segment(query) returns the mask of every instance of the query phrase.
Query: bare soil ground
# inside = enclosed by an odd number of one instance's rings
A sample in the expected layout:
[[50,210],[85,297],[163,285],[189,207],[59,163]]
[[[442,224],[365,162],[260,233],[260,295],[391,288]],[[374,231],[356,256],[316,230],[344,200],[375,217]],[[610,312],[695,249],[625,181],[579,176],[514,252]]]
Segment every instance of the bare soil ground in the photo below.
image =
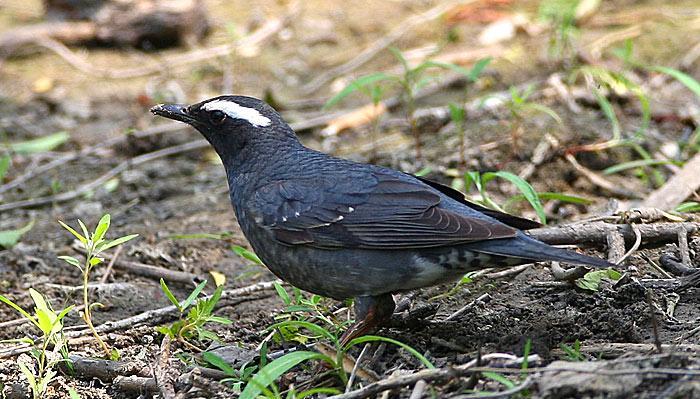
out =
[[[475,390],[541,398],[700,397],[700,333],[700,290],[679,276],[667,276],[651,265],[664,256],[680,257],[675,239],[655,245],[642,245],[619,267],[624,277],[617,282],[604,281],[596,292],[554,279],[547,265],[535,264],[504,276],[485,274],[453,290],[453,284],[418,291],[392,324],[377,334],[408,344],[444,370],[481,359],[478,365],[500,367],[488,354],[522,356],[529,340],[530,368],[543,368],[528,379],[513,375],[514,389],[485,374],[457,374],[430,379],[421,393],[412,383],[393,388],[389,397],[460,397]],[[140,131],[162,124],[148,113],[149,105],[162,101],[192,102],[228,91],[274,99],[290,122],[301,123],[321,114],[366,104],[361,96],[352,96],[334,111],[319,111],[334,88],[366,73],[395,70],[396,62],[386,50],[349,75],[343,74],[317,92],[303,93],[302,85],[332,67],[350,59],[409,18],[434,6],[436,2],[369,2],[310,1],[251,56],[229,55],[190,65],[164,65],[160,72],[128,79],[108,79],[78,71],[52,52],[42,51],[4,60],[0,66],[0,138],[9,143],[67,130],[71,139],[53,152],[14,156],[4,185],[40,166],[71,153],[79,156],[0,194],[0,205],[68,192],[96,179],[120,163],[154,151],[199,139],[195,131],[182,127],[143,137],[125,134],[132,129]],[[420,121],[425,159],[416,160],[402,107],[381,119],[377,143],[368,124],[333,135],[322,134],[323,125],[298,132],[307,145],[345,157],[377,163],[414,173],[428,167],[427,177],[451,185],[456,171],[520,171],[536,166],[527,179],[538,192],[561,192],[591,199],[587,205],[545,201],[549,224],[555,225],[605,215],[636,205],[656,187],[650,176],[657,171],[665,181],[677,170],[664,165],[603,176],[614,186],[635,194],[636,198],[623,197],[590,181],[565,158],[568,149],[612,139],[610,124],[582,79],[571,83],[569,96],[559,94],[554,77],[567,77],[572,68],[549,55],[551,33],[516,31],[516,36],[493,47],[475,40],[490,20],[477,20],[473,15],[511,15],[518,12],[535,19],[539,2],[484,2],[450,29],[444,19],[420,24],[393,44],[405,50],[443,43],[437,55],[483,48],[496,53],[484,77],[467,92],[471,103],[516,86],[535,85],[532,101],[551,108],[561,119],[560,123],[541,111],[527,113],[518,130],[505,103],[488,102],[466,117],[467,165],[459,165],[458,135],[448,118],[432,111]],[[0,293],[27,309],[33,307],[27,289],[39,289],[57,308],[80,302],[80,272],[56,257],[76,254],[71,236],[57,224],[58,219],[73,225],[79,217],[91,227],[107,212],[113,220],[110,236],[138,233],[140,238],[125,245],[106,281],[91,290],[92,297],[105,306],[94,312],[96,326],[170,305],[155,278],[128,271],[119,262],[131,261],[208,278],[211,271],[225,274],[228,290],[274,280],[273,274],[232,252],[231,245],[247,246],[229,205],[224,170],[210,149],[196,149],[138,164],[73,199],[0,211],[0,230],[15,229],[33,220],[34,226],[15,247],[0,251]],[[677,3],[605,1],[575,37],[575,49],[582,55],[605,39],[604,55],[576,61],[616,69],[621,62],[608,54],[623,41],[609,34],[640,25],[641,32],[634,36],[636,57],[647,65],[671,65],[700,80],[700,61],[680,62],[700,40],[697,3]],[[667,156],[686,161],[698,151],[686,143],[698,132],[699,99],[676,80],[637,68],[628,74],[650,97],[651,120],[641,147],[655,158]],[[227,357],[237,369],[245,360],[257,361],[259,346],[266,339],[270,353],[292,350],[300,344],[269,339],[267,328],[284,315],[284,305],[273,289],[223,300],[216,314],[233,320],[231,326],[211,326],[233,354]],[[105,333],[106,342],[118,350],[133,376],[150,377],[164,338],[154,327],[174,321],[173,313]],[[206,1],[215,29],[201,46],[222,44],[290,11],[284,4]],[[373,344],[365,356],[353,389],[425,368],[418,360],[396,346]],[[49,388],[46,398],[64,398],[70,386],[84,398],[128,398],[157,397],[147,384],[133,388],[102,378],[61,373]],[[117,69],[155,62],[189,51],[186,47],[153,53],[130,49],[91,48],[78,54],[101,69]],[[11,398],[26,395],[26,381],[18,369],[17,343],[0,344],[0,389]],[[310,364],[290,370],[275,384],[282,390],[324,386],[344,389],[340,380]],[[176,387],[188,397],[236,397],[237,385],[205,372]],[[644,123],[639,101],[628,91],[608,96],[625,135],[630,137]],[[581,165],[594,171],[639,158],[628,146],[573,154]],[[7,29],[40,20],[40,6],[34,2],[2,1],[8,6],[0,10],[0,28]],[[36,334],[27,324],[11,322],[19,317],[11,308],[0,305],[0,341]],[[204,362],[189,348],[173,342],[172,373],[179,375]],[[446,88],[419,101],[418,108],[425,110],[463,99],[462,88]],[[494,181],[487,188],[498,204],[519,193],[505,181]],[[102,356],[92,339],[71,342],[71,354],[82,357]],[[344,304],[324,299],[323,311],[340,319],[352,317]],[[700,242],[696,233],[688,238],[691,267],[700,264]],[[185,298],[195,284],[169,281],[175,294]],[[509,210],[533,219],[536,215],[523,201]],[[223,239],[180,238],[194,233],[227,233]],[[573,346],[580,340],[580,362],[574,362],[562,346]],[[606,258],[610,249],[604,242],[584,250]],[[556,140],[539,161],[533,161],[548,136]],[[79,330],[84,325],[75,311],[65,324]],[[571,372],[582,364],[592,365],[599,372]],[[92,281],[100,281],[108,268],[99,266]],[[126,137],[115,145],[100,146],[108,139]],[[474,304],[455,317],[445,320],[469,302]],[[356,359],[361,346],[349,352]]]

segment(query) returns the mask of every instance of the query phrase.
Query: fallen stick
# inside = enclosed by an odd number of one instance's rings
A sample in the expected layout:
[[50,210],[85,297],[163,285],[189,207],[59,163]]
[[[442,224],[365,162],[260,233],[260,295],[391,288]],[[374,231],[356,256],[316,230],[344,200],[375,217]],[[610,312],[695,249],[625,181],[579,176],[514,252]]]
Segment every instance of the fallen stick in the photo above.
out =
[[[609,230],[615,230],[623,236],[626,243],[630,245],[635,242],[636,236],[632,225],[626,224],[615,224],[603,222],[592,222],[590,223],[573,224],[554,227],[540,228],[527,231],[526,234],[551,245],[566,245],[601,246],[606,244]],[[642,237],[642,245],[658,245],[669,242],[675,242],[678,238],[678,229],[683,226],[688,234],[694,234],[700,231],[700,223],[685,222],[681,223],[665,223],[639,224],[635,225]]]
[[700,157],[700,152],[692,157],[689,161],[684,164],[680,171],[673,176],[663,185],[654,191],[643,201],[642,206],[647,207],[657,208],[665,210],[673,210],[696,191],[700,188]]
[[601,368],[612,362],[599,362],[603,363],[596,368],[588,370],[573,366],[559,366],[537,367],[525,369],[516,368],[478,367],[467,367],[467,365],[422,370],[414,373],[392,377],[367,385],[360,389],[346,393],[328,397],[327,399],[363,399],[391,389],[400,388],[413,385],[421,380],[428,382],[440,382],[477,373],[489,372],[503,374],[537,374],[555,372],[566,372],[610,376],[638,375],[675,376],[700,376],[700,370],[681,368],[641,368],[607,369]]

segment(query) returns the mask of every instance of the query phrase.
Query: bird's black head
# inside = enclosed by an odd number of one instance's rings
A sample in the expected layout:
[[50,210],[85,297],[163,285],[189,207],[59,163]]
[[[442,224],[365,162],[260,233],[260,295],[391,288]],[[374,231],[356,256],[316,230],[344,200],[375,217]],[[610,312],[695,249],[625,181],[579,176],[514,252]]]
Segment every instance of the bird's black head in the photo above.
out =
[[286,145],[292,146],[298,144],[298,140],[293,132],[276,110],[261,100],[245,96],[228,95],[212,98],[192,105],[172,104],[161,104],[151,108],[151,112],[157,115],[189,124],[198,130],[212,145],[227,166],[237,164],[254,154],[263,155],[267,152],[276,151]]

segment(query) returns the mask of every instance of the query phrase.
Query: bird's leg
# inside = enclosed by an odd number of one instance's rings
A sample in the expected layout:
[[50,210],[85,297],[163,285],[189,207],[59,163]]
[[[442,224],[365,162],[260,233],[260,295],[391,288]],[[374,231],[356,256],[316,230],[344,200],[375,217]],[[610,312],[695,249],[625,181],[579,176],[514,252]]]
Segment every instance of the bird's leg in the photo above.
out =
[[356,322],[347,329],[341,338],[341,345],[344,346],[353,339],[371,332],[380,326],[386,323],[390,320],[395,308],[395,303],[392,294],[384,294],[377,296],[367,296],[357,297],[354,303],[354,307],[356,318]]

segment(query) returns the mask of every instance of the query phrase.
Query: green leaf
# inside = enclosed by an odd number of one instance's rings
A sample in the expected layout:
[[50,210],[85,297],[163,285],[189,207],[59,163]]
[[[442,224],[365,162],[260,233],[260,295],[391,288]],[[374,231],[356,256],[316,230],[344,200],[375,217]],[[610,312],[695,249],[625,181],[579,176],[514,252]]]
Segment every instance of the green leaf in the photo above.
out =
[[82,266],[79,260],[71,256],[58,256],[58,260],[59,259],[63,260],[71,265],[75,266],[82,269]]
[[327,361],[333,365],[333,361],[329,357],[316,352],[302,351],[298,351],[289,353],[271,362],[260,370],[250,379],[241,393],[239,399],[256,399],[260,393],[279,377],[300,363],[313,359],[319,359]]
[[563,123],[559,115],[551,108],[541,104],[533,103],[529,103],[522,106],[526,109],[531,109],[546,114],[559,124]]
[[350,83],[342,90],[326,102],[322,109],[328,109],[333,107],[349,95],[370,85],[384,80],[393,79],[388,75],[382,72],[378,72],[358,78]]
[[184,309],[183,308],[180,303],[171,291],[167,285],[163,278],[160,278],[160,285],[162,290],[171,303],[177,308],[180,313],[182,313]]
[[229,325],[233,323],[230,319],[224,317],[216,316],[209,316],[207,319],[208,322],[212,322],[225,325]]
[[691,213],[692,212],[700,212],[700,203],[692,201],[690,202],[686,202],[679,205],[675,210],[677,212]]
[[27,379],[32,390],[36,393],[35,397],[40,397],[44,393],[40,391],[38,386],[35,378],[33,371],[31,371],[25,363],[21,361],[17,363],[22,373]]
[[132,234],[130,235],[124,236],[105,243],[99,249],[99,251],[103,251],[119,245],[124,243],[134,238],[138,237],[138,234]]
[[22,236],[32,229],[34,222],[32,219],[26,226],[19,229],[13,230],[8,230],[0,231],[0,246],[7,249],[11,248],[19,242]]
[[84,236],[79,233],[71,227],[63,222],[59,220],[58,222],[63,228],[67,230],[78,239],[81,243],[86,244],[87,242],[87,237],[86,239],[87,234]]
[[479,60],[474,64],[469,73],[468,77],[472,82],[476,81],[488,64],[492,61],[492,57],[488,57]]
[[290,305],[291,303],[291,299],[286,291],[282,285],[275,281],[273,284],[276,291],[278,295],[282,300],[285,305]]
[[615,141],[621,139],[621,130],[619,122],[611,103],[608,100],[597,88],[593,88],[593,93],[601,109],[606,117],[610,122],[613,130],[612,134]]
[[414,175],[420,177],[426,176],[427,175],[432,172],[432,169],[429,167],[425,167],[415,173]]
[[420,66],[415,69],[419,71],[428,68],[438,68],[450,70],[465,76],[470,77],[472,72],[456,64],[439,62],[429,60],[424,62]]
[[[594,201],[588,198],[561,193],[555,192],[537,192],[537,196],[538,196],[540,200],[554,200],[563,202],[567,203],[587,205],[588,204],[592,204]],[[526,197],[522,194],[512,196],[512,197],[508,199],[508,202],[512,202],[526,200]]]
[[435,367],[428,359],[416,350],[408,345],[396,340],[389,338],[378,336],[370,335],[366,335],[354,339],[347,343],[344,348],[344,351],[346,351],[353,346],[363,343],[370,342],[385,342],[393,344],[398,346],[406,350],[423,363],[426,367],[430,369],[434,369]]
[[31,315],[26,311],[23,309],[18,305],[4,296],[0,294],[0,302],[2,302],[6,304],[11,307],[19,313],[27,320],[34,324],[37,327],[39,327],[38,321]]
[[207,280],[202,280],[204,281],[200,282],[181,305],[181,309],[183,310],[188,308],[196,299],[200,294],[206,285],[207,284]]
[[236,253],[236,254],[244,258],[254,262],[260,265],[264,265],[260,259],[255,253],[237,245],[235,245],[230,248]]
[[104,260],[105,259],[96,256],[94,257],[92,257],[89,262],[90,266],[95,266],[103,262]]
[[88,229],[81,219],[78,219],[78,223],[85,237],[88,238],[90,237],[90,234]]
[[337,395],[343,392],[335,388],[319,387],[317,388],[313,388],[299,393],[294,396],[295,399],[303,399],[309,396],[313,395],[322,394],[326,394],[326,398],[329,395]]
[[492,175],[508,180],[520,190],[536,212],[542,224],[546,224],[546,216],[541,202],[535,190],[530,184],[520,177],[512,173],[505,171],[500,171],[496,172],[491,172],[484,174],[484,179],[486,179]]
[[672,77],[677,80],[684,85],[689,89],[700,99],[700,83],[695,79],[691,76],[685,73],[675,69],[669,67],[661,66],[653,66],[648,69],[655,71],[663,73],[668,75]]
[[203,360],[219,369],[228,375],[236,375],[235,371],[232,366],[228,363],[222,358],[213,352],[208,352],[206,351],[201,354]]
[[448,106],[450,111],[450,115],[453,122],[459,125],[461,125],[463,122],[465,118],[465,111],[463,107],[458,105],[454,103],[449,103]]
[[111,219],[109,214],[103,215],[98,224],[92,237],[92,241],[96,243],[97,242],[103,239],[110,225],[110,219]]
[[338,340],[336,336],[326,329],[311,322],[292,320],[282,322],[276,323],[267,328],[266,331],[277,329],[282,329],[286,327],[291,327],[304,328],[320,336],[327,338],[335,344],[337,344]]
[[211,315],[223,292],[223,285],[216,288],[211,297],[204,301],[203,312],[203,314],[207,315]]
[[512,381],[508,379],[508,378],[501,374],[493,372],[483,372],[482,375],[487,378],[497,382],[503,385],[508,389],[512,389],[517,385]]
[[640,167],[671,164],[676,164],[675,162],[667,160],[653,159],[642,159],[622,163],[609,167],[603,170],[603,174],[608,175],[620,172],[626,170]]
[[401,51],[397,48],[392,46],[388,48],[389,50],[392,54],[401,64],[405,72],[407,72],[411,71],[411,70],[406,59]]
[[0,183],[1,183],[6,175],[7,171],[9,170],[11,159],[9,155],[5,155],[5,156],[0,157]]
[[617,281],[622,277],[621,273],[613,269],[606,269],[604,270],[597,270],[587,273],[584,277],[580,278],[575,281],[576,286],[583,289],[593,291],[598,291],[600,287],[600,284],[603,279],[608,279],[613,281]]
[[68,391],[70,399],[81,399],[81,398],[77,391],[76,391],[72,388],[68,388]]
[[10,143],[9,146],[10,150],[16,153],[25,154],[37,153],[50,151],[64,143],[71,137],[67,132],[59,132],[35,139],[16,143]]

